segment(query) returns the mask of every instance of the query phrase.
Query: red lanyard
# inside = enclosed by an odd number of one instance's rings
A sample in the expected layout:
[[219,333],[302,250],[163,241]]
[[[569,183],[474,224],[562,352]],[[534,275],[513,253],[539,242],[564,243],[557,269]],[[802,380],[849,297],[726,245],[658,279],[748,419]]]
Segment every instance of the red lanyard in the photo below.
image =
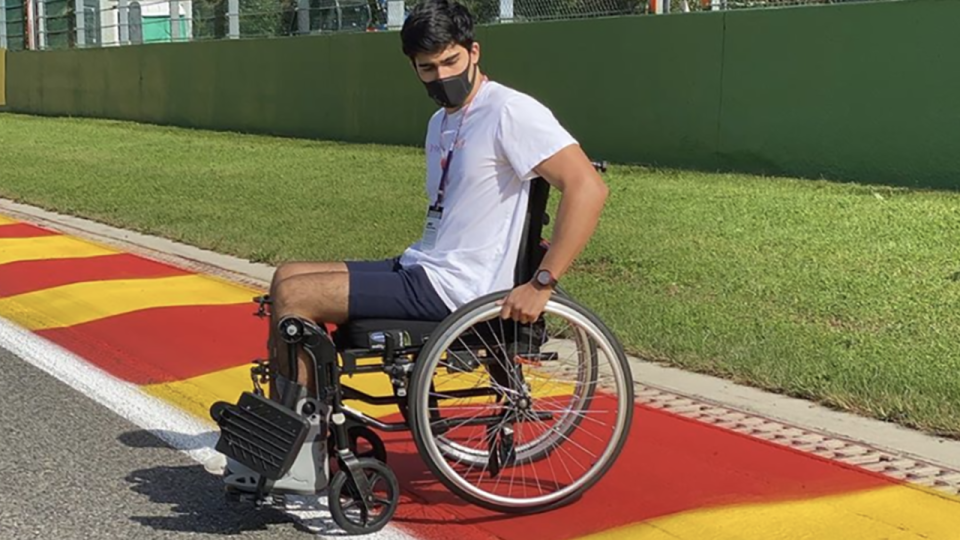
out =
[[[459,124],[449,151],[446,156],[441,162],[441,167],[442,171],[438,193],[434,208],[440,208],[444,200],[448,173],[450,165],[459,137],[463,123],[468,113],[471,103],[464,108],[463,113],[460,119]],[[444,119],[441,125],[440,133],[442,137],[443,130],[443,126],[446,122],[448,115],[445,113]],[[481,85],[487,80],[485,75],[480,82]]]

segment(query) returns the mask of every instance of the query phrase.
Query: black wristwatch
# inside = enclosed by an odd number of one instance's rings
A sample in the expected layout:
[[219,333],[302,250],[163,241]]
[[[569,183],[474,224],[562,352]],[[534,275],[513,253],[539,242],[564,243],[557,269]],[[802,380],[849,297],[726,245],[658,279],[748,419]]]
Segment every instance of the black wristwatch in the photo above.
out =
[[548,269],[541,269],[536,272],[532,281],[539,288],[554,288],[558,283],[558,281]]

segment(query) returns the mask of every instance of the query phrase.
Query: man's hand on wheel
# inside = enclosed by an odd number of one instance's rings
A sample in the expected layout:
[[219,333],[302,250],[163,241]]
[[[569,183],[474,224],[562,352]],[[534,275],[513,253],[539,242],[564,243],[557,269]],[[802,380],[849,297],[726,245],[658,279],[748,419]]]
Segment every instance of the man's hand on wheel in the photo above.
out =
[[523,324],[533,323],[539,318],[552,294],[552,290],[548,288],[539,288],[530,283],[526,283],[513,289],[506,298],[498,302],[502,307],[501,312],[501,318],[514,320]]

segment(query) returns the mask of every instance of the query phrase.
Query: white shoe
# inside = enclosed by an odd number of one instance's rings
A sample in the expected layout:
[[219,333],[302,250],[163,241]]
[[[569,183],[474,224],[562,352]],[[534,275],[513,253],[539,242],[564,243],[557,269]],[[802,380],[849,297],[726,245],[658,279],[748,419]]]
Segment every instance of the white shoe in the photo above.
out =
[[212,457],[203,463],[204,469],[209,473],[218,476],[222,476],[225,471],[227,463],[227,457],[223,454],[217,451]]

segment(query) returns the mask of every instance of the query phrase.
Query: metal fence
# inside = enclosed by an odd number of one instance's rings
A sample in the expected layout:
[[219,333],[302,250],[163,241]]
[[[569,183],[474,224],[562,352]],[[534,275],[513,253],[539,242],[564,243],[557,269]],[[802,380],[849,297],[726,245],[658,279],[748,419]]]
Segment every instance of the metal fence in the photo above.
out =
[[[416,0],[0,0],[0,47],[15,51],[117,46],[161,42],[279,37],[334,32],[365,32],[398,29],[407,12]],[[481,24],[500,24],[513,22],[746,8],[872,0],[464,0]]]

